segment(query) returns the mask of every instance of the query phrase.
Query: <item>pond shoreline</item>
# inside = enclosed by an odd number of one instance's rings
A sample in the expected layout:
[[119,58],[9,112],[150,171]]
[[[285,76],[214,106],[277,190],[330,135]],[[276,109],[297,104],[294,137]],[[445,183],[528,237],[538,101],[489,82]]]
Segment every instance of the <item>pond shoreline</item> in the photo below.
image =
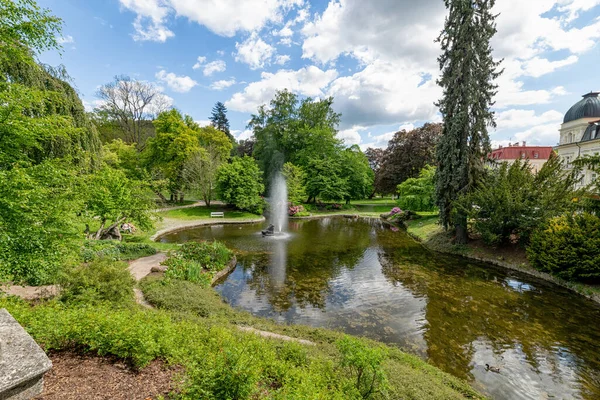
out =
[[253,219],[229,219],[225,218],[217,219],[207,219],[183,220],[168,218],[170,219],[165,218],[163,227],[155,232],[149,239],[154,242],[158,241],[159,238],[164,235],[202,226],[233,224],[251,224],[265,222],[265,217],[263,216]]
[[600,293],[585,293],[586,288],[585,285],[574,283],[560,279],[547,273],[523,267],[515,263],[483,256],[467,254],[457,251],[453,251],[447,247],[439,246],[432,242],[422,237],[407,230],[407,234],[413,239],[429,250],[445,254],[450,254],[463,257],[472,260],[488,263],[503,268],[516,271],[557,285],[567,289],[592,301],[600,305]]

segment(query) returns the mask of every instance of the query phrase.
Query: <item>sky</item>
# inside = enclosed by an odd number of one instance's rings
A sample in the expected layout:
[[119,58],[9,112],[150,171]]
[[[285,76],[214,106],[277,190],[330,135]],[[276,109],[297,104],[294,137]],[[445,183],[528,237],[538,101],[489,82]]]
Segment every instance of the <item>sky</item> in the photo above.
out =
[[[259,105],[268,103],[277,90],[288,89],[302,97],[323,98],[333,95],[335,111],[342,113],[339,136],[349,145],[358,144],[362,148],[385,147],[395,132],[442,120],[435,103],[443,94],[437,85],[439,45],[435,40],[443,26],[446,10],[441,0],[38,0],[38,4],[64,20],[62,50],[42,54],[41,61],[53,65],[64,64],[89,111],[98,103],[97,88],[119,74],[156,84],[178,109],[205,124],[216,101],[226,104],[233,134],[239,139],[248,139],[247,121]],[[600,90],[600,0],[498,0],[493,10],[497,15],[497,32],[492,42],[495,58],[502,61],[495,106],[497,129],[489,131],[493,146],[525,141],[529,145],[557,145],[558,131],[565,112],[587,92]]]

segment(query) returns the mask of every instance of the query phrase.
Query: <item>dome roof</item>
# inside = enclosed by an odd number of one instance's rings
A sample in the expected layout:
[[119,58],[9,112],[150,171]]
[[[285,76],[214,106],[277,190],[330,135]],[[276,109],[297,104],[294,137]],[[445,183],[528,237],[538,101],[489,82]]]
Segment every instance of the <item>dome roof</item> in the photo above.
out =
[[576,120],[582,118],[600,118],[600,103],[599,92],[591,92],[582,96],[584,97],[569,109],[565,115],[563,122],[564,123]]

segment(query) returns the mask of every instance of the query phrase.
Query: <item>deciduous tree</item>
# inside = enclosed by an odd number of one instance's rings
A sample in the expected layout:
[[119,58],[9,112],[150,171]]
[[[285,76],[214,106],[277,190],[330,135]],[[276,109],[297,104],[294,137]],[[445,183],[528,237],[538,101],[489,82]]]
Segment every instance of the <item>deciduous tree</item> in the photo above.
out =
[[221,200],[238,208],[258,214],[262,213],[263,201],[260,195],[264,190],[264,186],[262,183],[262,174],[255,160],[250,157],[245,157],[239,158],[232,158],[232,162],[221,166],[217,172],[217,191]]

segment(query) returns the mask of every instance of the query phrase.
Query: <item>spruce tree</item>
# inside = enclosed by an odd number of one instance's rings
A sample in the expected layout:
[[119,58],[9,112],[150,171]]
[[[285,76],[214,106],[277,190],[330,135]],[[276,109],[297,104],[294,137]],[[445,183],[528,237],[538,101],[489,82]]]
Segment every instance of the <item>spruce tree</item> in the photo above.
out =
[[230,132],[230,125],[227,116],[226,117],[227,110],[226,106],[221,102],[217,102],[213,108],[211,115],[209,118],[212,126],[226,134],[232,143],[235,143],[235,140],[233,136]]
[[443,97],[437,104],[443,117],[443,132],[436,151],[438,167],[436,175],[436,196],[440,211],[440,220],[445,229],[454,227],[456,234],[456,243],[467,243],[467,219],[465,214],[454,210],[453,203],[461,194],[469,192],[474,182],[478,180],[482,173],[485,159],[490,150],[488,127],[495,127],[494,113],[490,111],[497,86],[494,81],[502,72],[497,70],[499,63],[493,60],[490,41],[496,31],[495,20],[496,15],[491,13],[495,0],[445,0],[446,7],[449,11],[444,28],[437,40],[441,45],[442,53],[438,59],[441,71],[441,76],[437,83],[443,88]]

